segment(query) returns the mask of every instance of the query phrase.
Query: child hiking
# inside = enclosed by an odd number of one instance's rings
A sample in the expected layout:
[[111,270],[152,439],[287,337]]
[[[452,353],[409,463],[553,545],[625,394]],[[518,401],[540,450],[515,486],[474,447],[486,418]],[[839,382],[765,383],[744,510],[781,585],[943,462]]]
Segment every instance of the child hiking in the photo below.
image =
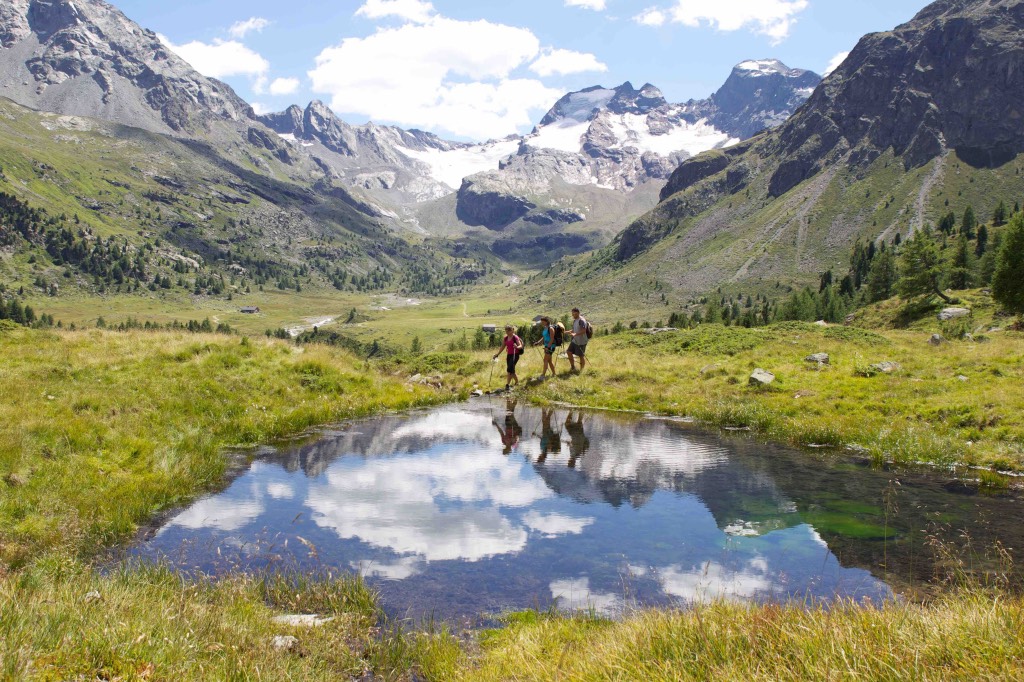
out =
[[[506,325],[505,330],[505,336],[502,341],[502,345],[506,353],[506,365],[507,373],[505,390],[509,390],[513,386],[518,385],[519,381],[516,371],[516,366],[524,350],[524,344],[521,338],[515,334],[515,328],[511,325]],[[492,357],[495,361],[501,353],[501,349]]]
[[557,346],[555,336],[555,331],[549,318],[545,316],[541,318],[542,332],[541,338],[532,345],[543,345],[544,350],[543,359],[543,370],[540,378],[545,378],[550,367],[552,377],[555,376],[554,355]]

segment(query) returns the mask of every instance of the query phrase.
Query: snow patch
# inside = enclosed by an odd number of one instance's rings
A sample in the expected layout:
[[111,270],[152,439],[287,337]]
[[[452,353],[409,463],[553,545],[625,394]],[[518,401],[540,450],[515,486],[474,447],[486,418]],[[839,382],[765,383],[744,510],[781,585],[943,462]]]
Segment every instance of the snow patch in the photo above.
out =
[[755,75],[761,75],[779,73],[785,73],[787,70],[781,62],[777,60],[749,60],[740,63],[736,68],[743,71],[748,71]]
[[715,148],[740,142],[739,138],[733,138],[709,124],[706,119],[702,119],[693,124],[682,122],[665,134],[654,134],[650,131],[647,116],[635,114],[624,114],[610,119],[610,125],[613,133],[619,141],[615,148],[634,147],[643,152],[652,152],[664,157],[670,156],[672,153],[684,151],[693,155]]
[[534,148],[551,149],[574,153],[580,153],[582,148],[581,138],[586,134],[590,126],[588,121],[577,121],[573,119],[564,119],[557,122],[541,127],[534,133],[526,137],[527,143]]
[[605,89],[600,89],[587,92],[577,92],[570,95],[568,101],[560,107],[561,118],[584,122],[590,119],[595,109],[604,109],[617,93],[613,90]]
[[447,150],[432,148],[421,150],[415,150],[402,146],[398,147],[399,151],[408,157],[426,163],[430,168],[432,178],[456,190],[460,188],[465,177],[481,172],[498,169],[500,161],[516,152],[519,146],[518,139],[491,141],[484,144]]
[[290,142],[295,142],[295,136],[291,133],[279,133],[276,135],[283,140],[287,140]]

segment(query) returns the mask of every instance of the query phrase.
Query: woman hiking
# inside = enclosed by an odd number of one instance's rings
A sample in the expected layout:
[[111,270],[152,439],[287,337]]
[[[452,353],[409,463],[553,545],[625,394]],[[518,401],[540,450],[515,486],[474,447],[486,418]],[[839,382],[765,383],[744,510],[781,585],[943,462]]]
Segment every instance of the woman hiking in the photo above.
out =
[[[505,336],[502,341],[502,345],[506,353],[506,363],[507,373],[505,390],[508,391],[513,386],[518,386],[519,380],[516,371],[516,366],[524,350],[524,344],[521,338],[515,334],[515,328],[511,325],[505,325]],[[492,357],[495,361],[501,353],[501,349]]]
[[554,355],[556,348],[555,332],[551,324],[550,318],[545,316],[541,318],[542,332],[541,338],[533,344],[534,346],[542,344],[544,349],[543,363],[542,380],[546,375],[549,367],[551,370],[551,375],[555,377]]

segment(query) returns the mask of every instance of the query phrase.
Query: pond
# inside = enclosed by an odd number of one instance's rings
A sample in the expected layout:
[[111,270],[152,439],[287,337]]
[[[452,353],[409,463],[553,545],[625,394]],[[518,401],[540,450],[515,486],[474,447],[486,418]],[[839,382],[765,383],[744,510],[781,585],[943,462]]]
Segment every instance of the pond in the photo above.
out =
[[609,616],[635,606],[680,605],[717,598],[760,601],[884,600],[919,587],[957,562],[967,536],[975,548],[989,547],[998,540],[1008,547],[1023,547],[1019,502],[1012,493],[988,497],[939,473],[874,469],[843,454],[807,453],[760,442],[744,434],[711,431],[680,421],[558,408],[542,409],[501,398],[348,423],[261,455],[222,492],[200,500],[175,515],[130,553],[136,558],[163,560],[185,570],[216,574],[229,569],[254,571],[272,568],[361,573],[380,593],[387,612],[402,617],[432,617],[470,622],[483,615],[524,608],[590,609]]

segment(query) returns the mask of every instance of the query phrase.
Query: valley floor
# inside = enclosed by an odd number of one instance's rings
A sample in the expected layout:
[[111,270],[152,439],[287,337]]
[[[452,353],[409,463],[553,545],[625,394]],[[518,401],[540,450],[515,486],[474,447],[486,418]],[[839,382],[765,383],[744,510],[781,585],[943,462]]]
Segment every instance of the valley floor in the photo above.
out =
[[[356,579],[336,576],[227,577],[216,582],[183,577],[160,567],[100,571],[97,562],[107,549],[130,539],[140,525],[220,484],[247,456],[225,454],[227,446],[250,446],[357,415],[453,400],[489,383],[489,351],[431,353],[368,363],[340,349],[259,338],[167,332],[41,331],[0,324],[0,604],[0,677],[7,679],[340,679],[362,678],[455,680],[656,679],[1019,679],[1024,672],[1024,605],[1018,585],[955,586],[932,603],[820,608],[710,604],[686,612],[640,612],[620,622],[534,613],[512,614],[506,628],[475,634],[403,631],[383,620],[373,594]],[[930,346],[921,332],[872,332],[787,323],[755,331],[714,327],[652,335],[640,331],[594,338],[588,371],[527,389],[530,399],[685,415],[795,443],[858,446],[878,460],[968,462],[1000,469],[1024,469],[1021,334],[1002,331],[985,340]],[[335,618],[318,628],[275,623],[275,615],[311,612]],[[759,366],[778,376],[768,388],[751,388],[746,379]],[[440,390],[406,381],[415,373],[443,375]],[[900,364],[891,374],[869,369],[883,360]],[[806,355],[829,352],[829,365],[805,362]],[[980,470],[982,483],[1007,486],[1001,477]]]

